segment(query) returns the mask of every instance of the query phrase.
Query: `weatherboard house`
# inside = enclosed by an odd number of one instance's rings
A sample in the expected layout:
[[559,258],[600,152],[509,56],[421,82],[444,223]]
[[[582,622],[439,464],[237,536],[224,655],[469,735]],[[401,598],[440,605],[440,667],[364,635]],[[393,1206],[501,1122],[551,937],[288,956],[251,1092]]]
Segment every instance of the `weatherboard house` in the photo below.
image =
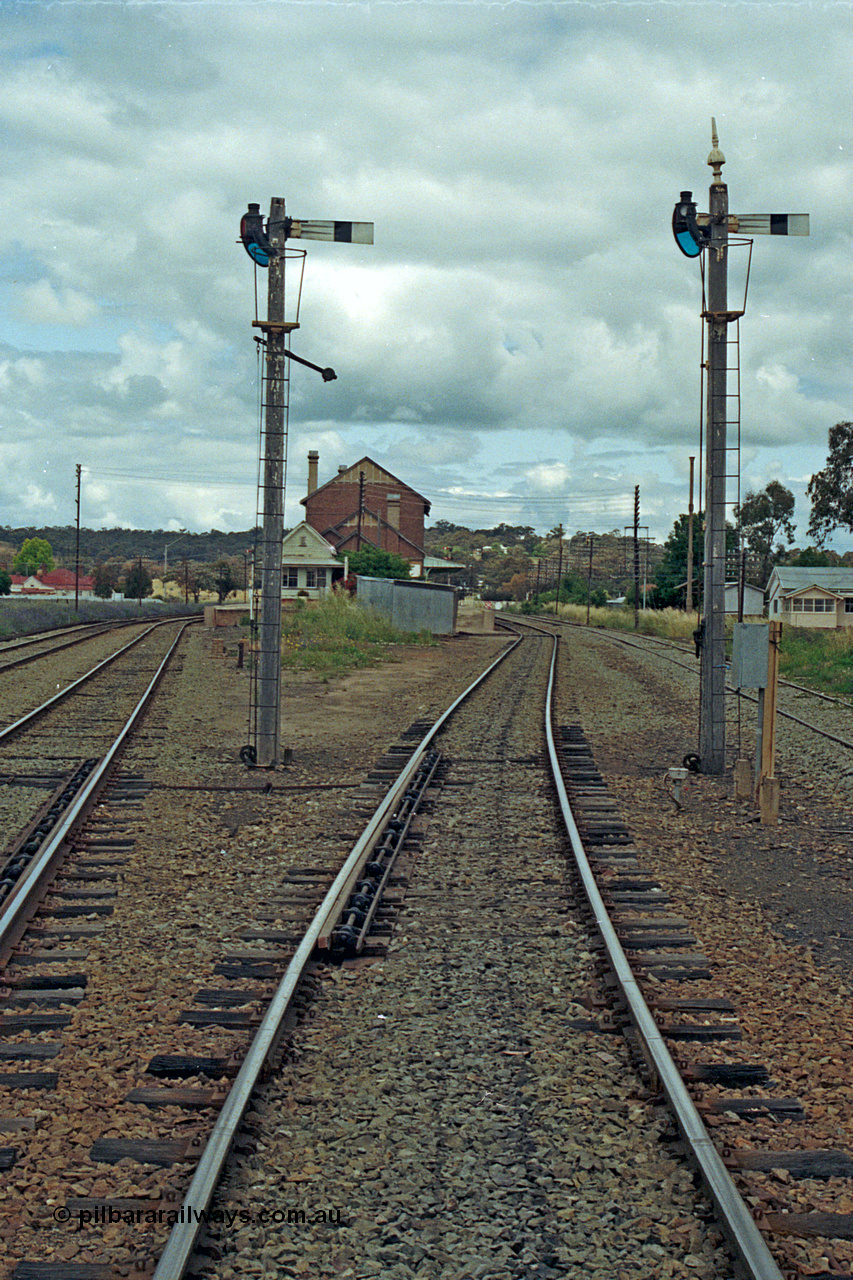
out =
[[821,568],[801,566],[778,566],[773,569],[767,589],[769,618],[791,626],[812,629],[835,629],[853,626],[853,569],[843,567]]
[[295,597],[322,598],[335,580],[343,579],[344,566],[337,558],[335,547],[307,522],[303,521],[284,537],[282,548],[282,597],[286,599]]

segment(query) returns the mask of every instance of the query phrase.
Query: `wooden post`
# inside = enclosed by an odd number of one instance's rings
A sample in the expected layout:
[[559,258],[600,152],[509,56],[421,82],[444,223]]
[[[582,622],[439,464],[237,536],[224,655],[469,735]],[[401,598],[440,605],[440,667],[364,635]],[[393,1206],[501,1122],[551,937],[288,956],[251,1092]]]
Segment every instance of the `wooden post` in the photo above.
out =
[[593,554],[594,534],[591,532],[587,535],[589,548],[588,571],[588,590],[587,599],[586,626],[590,625],[591,582],[593,562]]
[[359,471],[359,491],[357,521],[357,528],[356,551],[361,551],[363,518],[365,506],[365,475],[364,471]]
[[688,522],[687,571],[686,596],[686,612],[691,613],[693,609],[693,558],[694,554],[693,545],[694,505],[694,470],[695,456],[689,456],[689,489]]
[[761,768],[759,787],[759,798],[760,820],[762,825],[777,825],[778,821],[780,792],[779,781],[775,776],[776,716],[778,681],[779,648],[783,623],[772,620],[769,625],[769,646],[768,681],[764,699],[762,729]]
[[80,525],[81,503],[81,464],[77,463],[76,468],[76,529],[75,552],[75,611],[79,611],[80,550]]
[[639,624],[640,561],[639,554],[639,525],[640,503],[640,486],[636,484],[634,494],[633,556],[634,562],[633,568],[634,578],[634,631],[638,630]]

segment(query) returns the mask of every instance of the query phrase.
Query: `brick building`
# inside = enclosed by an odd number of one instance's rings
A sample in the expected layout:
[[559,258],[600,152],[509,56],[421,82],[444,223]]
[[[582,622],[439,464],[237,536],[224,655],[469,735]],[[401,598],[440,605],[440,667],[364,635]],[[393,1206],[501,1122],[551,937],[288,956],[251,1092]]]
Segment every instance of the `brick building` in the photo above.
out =
[[333,479],[318,487],[319,454],[313,451],[308,454],[309,472],[307,496],[301,500],[306,510],[306,522],[334,546],[339,555],[351,553],[362,547],[370,546],[400,555],[411,563],[413,576],[422,576],[424,568],[424,522],[430,511],[429,501],[367,456],[349,467],[341,466]]

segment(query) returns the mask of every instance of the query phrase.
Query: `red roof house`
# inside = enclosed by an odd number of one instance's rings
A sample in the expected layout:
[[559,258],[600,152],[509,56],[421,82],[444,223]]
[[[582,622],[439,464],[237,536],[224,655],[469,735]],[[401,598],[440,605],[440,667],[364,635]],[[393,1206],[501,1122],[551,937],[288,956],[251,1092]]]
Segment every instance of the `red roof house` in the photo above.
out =
[[[10,574],[12,583],[11,593],[39,598],[73,598],[75,594],[76,574],[70,570],[61,568],[49,571],[39,569],[35,575],[26,576],[15,574]],[[81,575],[79,579],[78,593],[80,598],[94,598],[94,578],[90,575]]]

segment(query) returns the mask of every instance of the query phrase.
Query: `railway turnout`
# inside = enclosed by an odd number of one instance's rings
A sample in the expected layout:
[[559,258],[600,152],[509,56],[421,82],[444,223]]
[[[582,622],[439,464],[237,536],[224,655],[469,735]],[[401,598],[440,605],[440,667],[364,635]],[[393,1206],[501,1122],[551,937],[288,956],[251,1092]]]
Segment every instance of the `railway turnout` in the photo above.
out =
[[[381,795],[346,853],[338,833],[362,812],[370,785],[322,802],[328,782],[275,780],[263,791],[223,765],[203,804],[221,820],[225,802],[247,816],[227,829],[254,849],[254,873],[219,849],[165,848],[172,819],[157,808],[183,785],[181,770],[164,775],[128,747],[110,791],[84,813],[69,867],[42,906],[12,912],[43,873],[24,867],[0,908],[9,925],[0,1054],[21,1069],[0,1077],[13,1143],[3,1155],[21,1200],[15,1237],[1,1242],[12,1280],[90,1280],[121,1275],[248,1277],[262,1271],[288,1276],[479,1276],[493,1280],[564,1277],[737,1276],[847,1275],[843,1250],[817,1234],[819,1225],[838,1231],[814,1196],[815,1181],[848,1178],[844,1147],[798,1136],[809,1115],[809,1098],[792,1095],[750,1049],[739,1005],[722,986],[724,965],[677,900],[684,887],[665,883],[599,768],[574,687],[584,659],[535,634],[506,647],[490,640],[487,670],[439,715],[402,731],[373,778]],[[43,797],[21,842],[66,843]],[[811,1209],[765,1187],[780,1169],[809,1189]],[[97,1044],[98,1105],[78,1094]],[[41,1206],[25,1203],[39,1186]]]

